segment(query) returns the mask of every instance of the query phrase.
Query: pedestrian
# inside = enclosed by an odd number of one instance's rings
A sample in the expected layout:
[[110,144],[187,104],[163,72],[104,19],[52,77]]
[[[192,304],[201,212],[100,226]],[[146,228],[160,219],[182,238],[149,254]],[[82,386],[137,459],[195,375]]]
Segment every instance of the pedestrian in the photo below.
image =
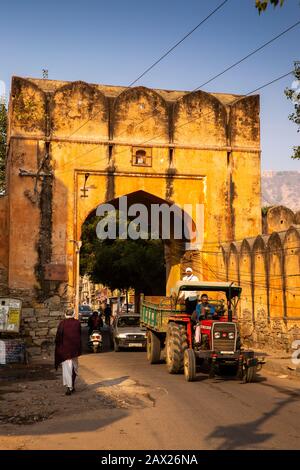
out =
[[75,381],[78,374],[78,358],[81,354],[81,328],[80,321],[74,318],[74,310],[68,310],[65,315],[65,319],[61,321],[58,327],[55,340],[55,367],[57,371],[59,365],[62,364],[62,369],[63,385],[67,387],[66,395],[71,395],[71,393],[75,391]]
[[110,324],[111,313],[112,314],[111,308],[109,304],[107,304],[104,310],[105,319],[105,323],[109,326]]
[[[182,297],[185,301],[186,313],[191,314],[193,313],[196,307],[197,303],[197,292],[195,291],[184,291],[182,295]],[[185,276],[183,277],[183,281],[199,281],[198,277],[193,274],[193,270],[191,267],[187,267],[185,271]]]

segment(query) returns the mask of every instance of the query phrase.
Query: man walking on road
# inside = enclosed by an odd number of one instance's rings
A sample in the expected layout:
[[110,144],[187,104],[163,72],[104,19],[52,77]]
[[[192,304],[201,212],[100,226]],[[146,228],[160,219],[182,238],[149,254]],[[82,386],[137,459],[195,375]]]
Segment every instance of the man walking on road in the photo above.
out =
[[80,321],[74,318],[74,310],[69,310],[65,315],[65,319],[61,321],[58,327],[55,342],[55,367],[57,371],[59,365],[62,364],[63,385],[67,387],[66,395],[71,395],[71,393],[75,391],[75,380],[78,373],[78,358],[81,354],[81,328]]
[[109,326],[110,324],[111,313],[112,314],[111,308],[109,304],[107,304],[104,310],[105,319],[105,323]]

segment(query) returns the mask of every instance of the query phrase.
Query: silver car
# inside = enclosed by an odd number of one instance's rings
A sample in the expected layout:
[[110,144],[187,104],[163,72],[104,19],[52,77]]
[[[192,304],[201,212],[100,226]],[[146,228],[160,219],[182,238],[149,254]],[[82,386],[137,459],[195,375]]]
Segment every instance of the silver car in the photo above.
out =
[[140,327],[140,315],[136,314],[122,314],[116,318],[113,324],[113,339],[114,349],[116,352],[123,348],[146,348],[146,330]]

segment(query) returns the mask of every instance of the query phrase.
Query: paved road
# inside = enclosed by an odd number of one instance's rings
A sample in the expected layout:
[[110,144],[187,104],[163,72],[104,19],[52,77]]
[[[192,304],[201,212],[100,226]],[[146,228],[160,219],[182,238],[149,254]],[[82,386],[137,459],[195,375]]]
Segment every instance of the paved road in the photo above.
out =
[[209,380],[205,374],[201,374],[195,383],[186,383],[183,375],[171,375],[167,373],[165,364],[151,365],[147,363],[145,352],[133,351],[115,353],[108,350],[108,336],[105,340],[106,347],[104,353],[83,355],[80,360],[81,376],[85,383],[90,386],[106,392],[120,390],[133,392],[134,399],[143,398],[139,405],[128,406],[103,410],[52,420],[34,425],[30,443],[30,448],[83,449],[298,449],[300,445],[300,382],[283,379],[263,374],[257,383],[245,384],[226,378]]

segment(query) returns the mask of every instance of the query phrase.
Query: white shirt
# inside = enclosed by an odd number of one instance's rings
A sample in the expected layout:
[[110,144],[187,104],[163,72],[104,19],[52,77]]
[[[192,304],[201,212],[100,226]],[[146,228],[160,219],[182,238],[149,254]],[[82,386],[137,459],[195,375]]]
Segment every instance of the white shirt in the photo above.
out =
[[[197,292],[195,291],[184,291],[184,298],[187,299],[187,297],[190,301],[198,299],[197,298]],[[189,275],[187,275],[183,277],[183,281],[199,281],[198,277],[192,274],[192,273]]]

